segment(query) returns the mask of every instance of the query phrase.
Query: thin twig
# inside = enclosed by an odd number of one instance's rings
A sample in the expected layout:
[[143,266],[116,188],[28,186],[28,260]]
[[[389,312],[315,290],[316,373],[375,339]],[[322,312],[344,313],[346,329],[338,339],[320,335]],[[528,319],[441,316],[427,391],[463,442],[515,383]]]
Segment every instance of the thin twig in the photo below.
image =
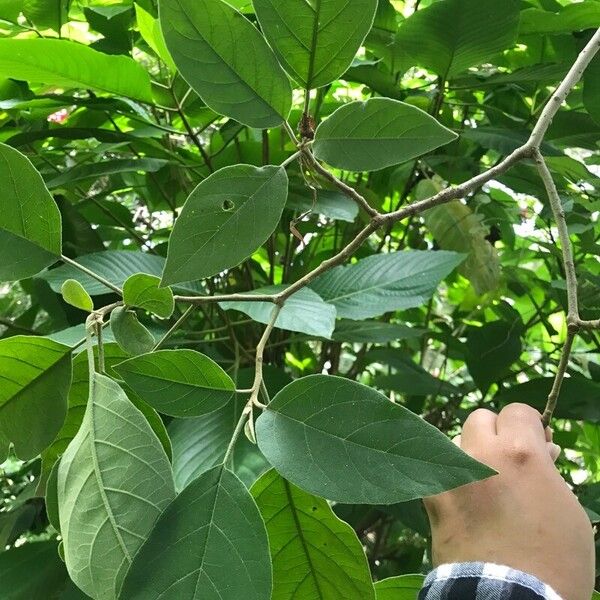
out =
[[65,263],[77,269],[98,281],[122,297],[122,292],[120,288],[96,273],[64,255],[61,255],[61,260]]
[[191,304],[175,323],[163,336],[156,344],[152,350],[153,352],[159,349],[172,335],[187,319],[196,307],[194,304]]

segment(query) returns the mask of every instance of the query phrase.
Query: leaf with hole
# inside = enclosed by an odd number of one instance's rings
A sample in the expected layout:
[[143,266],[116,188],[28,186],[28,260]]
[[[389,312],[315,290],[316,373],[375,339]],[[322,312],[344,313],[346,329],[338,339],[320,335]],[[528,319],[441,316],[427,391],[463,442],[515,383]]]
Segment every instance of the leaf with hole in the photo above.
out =
[[265,39],[249,20],[227,3],[220,0],[160,0],[160,20],[167,47],[182,76],[211,109],[251,127],[263,129],[280,125],[290,111],[292,97],[290,83]]
[[0,433],[0,455],[5,457],[10,444],[13,444],[16,455],[23,460],[32,459],[50,444],[62,426],[67,412],[67,397],[71,379],[71,348],[44,338],[29,336],[15,336],[0,340]]
[[427,153],[456,139],[457,135],[424,111],[412,105],[388,98],[374,98],[361,102],[351,102],[339,108],[317,127],[313,148],[315,156],[336,168],[355,171],[373,171],[411,160]]
[[168,318],[173,314],[174,308],[174,299],[173,294],[170,288],[163,288],[159,287],[160,283],[159,277],[143,273],[139,273],[129,277],[123,284],[123,301],[127,306],[140,308],[152,313],[164,319]]
[[217,466],[199,476],[167,507],[157,522],[150,536],[138,552],[123,584],[120,600],[156,600],[167,597],[195,600],[271,600],[272,579],[267,532],[255,502],[241,481],[222,466]]
[[0,178],[4,183],[0,202],[0,280],[9,281],[23,279],[38,273],[55,262],[60,256],[62,251],[61,232],[61,219],[59,209],[45,185],[41,176],[30,161],[23,154],[4,144],[0,144]]
[[[316,293],[309,288],[302,288],[290,296],[286,301],[275,322],[275,327],[282,329],[304,333],[313,336],[330,338],[335,326],[336,308],[325,301]],[[227,301],[218,303],[224,310],[236,310],[248,315],[255,321],[266,324],[270,323],[273,314],[274,304],[270,302],[249,302]],[[287,286],[280,285],[256,289],[250,294],[276,294],[282,292]]]
[[248,165],[236,165],[223,168],[202,181],[189,196],[171,234],[166,265],[162,277],[162,286],[209,277],[241,263],[264,243],[276,228],[286,203],[288,191],[288,178],[284,168],[273,166],[259,168]]
[[61,285],[61,293],[64,301],[73,306],[82,310],[89,312],[93,311],[94,307],[92,299],[83,286],[76,280],[72,279],[68,279]]
[[134,355],[144,354],[151,351],[157,342],[147,328],[139,322],[135,312],[128,310],[124,307],[117,307],[112,312],[110,318],[110,326],[116,341],[121,348],[129,354]]
[[451,273],[464,259],[464,255],[447,251],[402,251],[388,254],[370,256],[350,265],[336,267],[325,273],[312,282],[309,286],[322,298],[336,307],[338,317],[358,320],[378,316],[386,312],[411,308],[423,305],[434,293],[441,280]]
[[135,392],[159,412],[178,417],[195,417],[210,413],[223,407],[232,399],[235,389],[234,382],[217,363],[201,353],[185,349],[163,350],[138,356],[121,363],[116,367],[116,371]]
[[495,472],[475,461],[459,449],[441,432],[402,406],[393,403],[386,397],[365,385],[336,376],[312,375],[294,381],[279,392],[256,421],[256,434],[259,447],[267,459],[282,476],[306,491],[337,502],[354,503],[392,504],[435,494],[488,477]]
[[65,561],[70,577],[84,592],[98,600],[116,600],[124,577],[141,545],[150,533],[158,517],[175,496],[170,464],[161,444],[143,415],[129,400],[121,388],[111,379],[97,373],[93,376],[88,404],[81,427],[61,458],[58,474],[58,493],[60,528],[63,537]]
[[274,582],[272,600],[287,600],[292,597],[298,600],[309,600],[316,598],[323,600],[375,600],[375,596],[368,563],[361,543],[353,529],[335,515],[327,501],[308,494],[284,479],[274,470],[270,470],[255,483],[251,490],[267,528],[273,565]]
[[330,83],[342,75],[351,64],[364,39],[371,28],[377,7],[377,0],[324,0],[314,3],[303,0],[254,0],[253,4],[264,35],[275,52],[279,61],[290,75],[305,89],[321,87]]

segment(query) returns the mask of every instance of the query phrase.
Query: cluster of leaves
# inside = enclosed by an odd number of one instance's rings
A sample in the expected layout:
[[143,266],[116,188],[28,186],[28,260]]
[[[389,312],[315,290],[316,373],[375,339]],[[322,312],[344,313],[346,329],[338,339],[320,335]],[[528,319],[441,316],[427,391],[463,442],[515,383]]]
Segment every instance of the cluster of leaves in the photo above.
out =
[[[526,141],[556,83],[561,81],[600,22],[600,1],[538,0],[135,0],[0,0],[0,307],[0,483],[0,597],[22,600],[197,598],[414,600],[429,564],[429,529],[420,498],[492,475],[448,440],[471,409],[524,401],[543,408],[566,334],[564,267],[546,191],[532,161],[525,160],[464,197],[371,229],[372,220],[489,170]],[[599,209],[600,58],[595,59],[554,119],[541,148],[560,196],[574,246],[581,315],[588,320],[600,317]],[[595,522],[600,520],[600,363],[600,336],[591,329],[576,340],[555,422],[556,440],[568,450],[558,464]]]

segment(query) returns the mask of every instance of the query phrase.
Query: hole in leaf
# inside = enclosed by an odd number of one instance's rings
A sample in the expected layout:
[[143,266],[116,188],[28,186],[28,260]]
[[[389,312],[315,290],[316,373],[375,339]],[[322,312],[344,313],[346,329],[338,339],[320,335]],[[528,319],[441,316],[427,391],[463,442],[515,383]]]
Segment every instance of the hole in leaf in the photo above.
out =
[[222,210],[227,212],[232,211],[235,207],[235,205],[233,201],[229,200],[224,200],[222,204]]

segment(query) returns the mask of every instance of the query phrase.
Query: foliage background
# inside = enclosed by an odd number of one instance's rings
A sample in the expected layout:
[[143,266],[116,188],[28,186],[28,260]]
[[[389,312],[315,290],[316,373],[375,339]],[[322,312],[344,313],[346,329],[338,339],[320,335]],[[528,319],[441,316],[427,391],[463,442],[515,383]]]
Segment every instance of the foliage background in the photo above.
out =
[[[42,175],[61,211],[64,255],[72,259],[91,254],[85,265],[121,287],[127,275],[142,272],[160,276],[174,219],[194,187],[214,171],[239,162],[258,166],[283,163],[296,150],[282,127],[255,129],[211,111],[177,73],[159,32],[155,1],[79,0],[56,2],[0,0],[0,141],[26,154]],[[498,409],[506,402],[524,401],[543,408],[566,335],[566,296],[561,253],[543,185],[531,164],[521,163],[465,200],[455,201],[376,232],[352,257],[352,262],[404,250],[449,250],[467,254],[467,259],[415,307],[338,319],[330,336],[326,308],[300,304],[290,309],[289,326],[274,329],[265,350],[265,384],[271,396],[293,379],[316,373],[340,375],[378,389],[451,436],[474,407]],[[334,171],[340,179],[358,190],[376,210],[387,212],[469,178],[490,167],[523,143],[546,101],[600,21],[600,1],[524,0],[516,4],[516,19],[504,3],[469,0],[379,1],[374,24],[355,60],[341,78],[312,93],[309,108],[318,123],[347,102],[385,96],[422,108],[459,136],[456,140],[419,158],[368,172]],[[295,162],[289,166],[290,192],[283,214],[270,238],[246,261],[200,283],[181,285],[180,294],[228,294],[292,283],[353,240],[368,218],[351,199],[317,174],[306,180]],[[598,198],[600,119],[600,59],[596,58],[552,123],[542,148],[561,198],[574,247],[582,317],[600,318]],[[12,456],[0,467],[1,598],[78,598],[56,550],[56,531],[49,523],[41,482],[49,475],[40,457],[24,462]],[[556,441],[565,449],[558,466],[594,520],[600,521],[600,336],[587,330],[575,342],[554,425]],[[45,336],[72,347],[84,336],[86,313],[63,300],[60,286],[69,276],[82,282],[97,308],[116,300],[107,288],[65,266],[0,286],[0,334],[3,340],[19,335]],[[428,569],[428,524],[419,500],[388,506],[335,504],[334,512],[354,529],[366,552],[374,581]],[[212,358],[236,380],[238,389],[251,388],[256,347],[268,320],[271,306],[200,304],[162,346],[198,350]],[[180,489],[224,457],[238,400],[209,415],[187,420],[153,414],[166,446],[171,446],[176,487]],[[60,38],[89,46],[111,58],[129,56],[152,78],[152,89],[123,63],[111,61],[99,72],[82,60],[75,79],[59,75],[62,49],[37,49],[38,40]],[[242,438],[234,458],[235,473],[249,486],[268,466],[257,447]],[[179,301],[172,316],[165,319],[139,309],[138,318],[159,341],[187,308]],[[38,66],[25,68],[3,43],[30,39],[24,50]],[[420,23],[411,14],[427,13],[432,4],[445,4],[455,10]],[[106,330],[108,367],[127,356]],[[304,95],[298,87],[289,121],[295,132],[302,116]],[[229,1],[256,22],[251,2]],[[70,417],[86,402],[71,392]],[[59,69],[55,72],[43,65],[44,55]],[[316,203],[310,186],[319,187]]]

